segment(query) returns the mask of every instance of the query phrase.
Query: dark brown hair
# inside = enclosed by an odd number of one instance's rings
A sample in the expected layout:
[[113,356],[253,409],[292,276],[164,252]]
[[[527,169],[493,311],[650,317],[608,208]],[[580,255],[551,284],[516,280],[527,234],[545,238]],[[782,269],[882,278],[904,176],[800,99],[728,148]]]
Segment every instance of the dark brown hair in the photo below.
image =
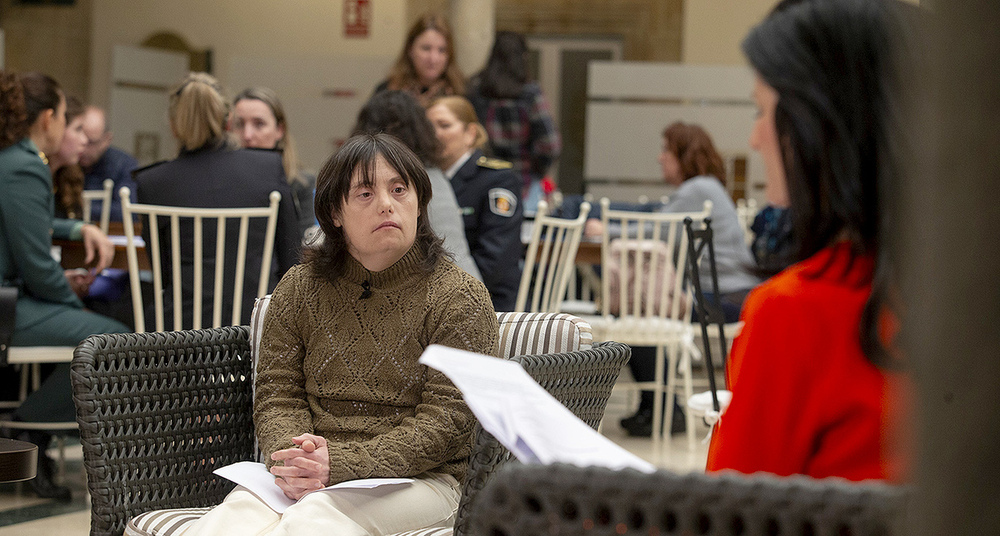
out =
[[8,147],[18,142],[27,135],[29,126],[25,109],[23,91],[16,75],[10,72],[0,71],[0,149]]
[[335,283],[342,273],[349,254],[344,230],[334,224],[334,215],[340,211],[347,200],[356,172],[364,186],[373,186],[376,161],[380,155],[401,177],[407,186],[415,189],[417,195],[419,211],[415,241],[422,254],[421,270],[426,273],[432,272],[442,256],[446,256],[442,239],[435,234],[430,225],[427,207],[432,195],[431,184],[423,164],[417,156],[399,140],[386,133],[354,135],[333,155],[326,161],[318,175],[314,205],[315,213],[325,237],[322,243],[307,248],[303,257],[317,275]]
[[723,182],[725,175],[725,171],[721,157],[715,148],[711,138],[703,128],[697,125],[680,122],[675,122],[667,127],[663,132],[667,148],[679,159],[682,174],[685,181],[696,176],[706,175],[713,176]]
[[19,81],[22,88],[28,128],[34,123],[44,110],[56,110],[64,95],[58,83],[49,76],[36,72],[29,72],[19,75]]
[[446,19],[441,14],[428,13],[423,16],[410,28],[402,51],[396,62],[390,71],[388,83],[389,89],[408,89],[419,84],[418,78],[409,54],[415,40],[427,30],[434,30],[440,33],[445,38],[448,57],[448,61],[442,77],[445,85],[451,89],[451,94],[460,95],[465,95],[465,79],[455,60],[452,33]]

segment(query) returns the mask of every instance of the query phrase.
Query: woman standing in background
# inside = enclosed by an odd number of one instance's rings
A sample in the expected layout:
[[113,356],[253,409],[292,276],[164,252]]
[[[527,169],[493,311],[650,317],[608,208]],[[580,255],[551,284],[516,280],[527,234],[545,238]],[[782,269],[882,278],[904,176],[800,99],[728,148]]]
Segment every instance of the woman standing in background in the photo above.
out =
[[447,21],[443,16],[435,14],[426,14],[413,25],[407,35],[404,48],[396,62],[390,71],[388,79],[376,86],[375,94],[386,90],[400,90],[412,94],[422,106],[426,107],[435,99],[442,96],[465,94],[465,79],[455,60],[451,31]]
[[526,42],[521,34],[505,31],[497,32],[490,57],[484,69],[470,81],[468,97],[488,135],[490,151],[495,157],[511,162],[523,181],[522,192],[526,213],[533,214],[538,202],[543,196],[541,181],[558,157],[561,149],[561,140],[547,103],[538,84],[529,80]]

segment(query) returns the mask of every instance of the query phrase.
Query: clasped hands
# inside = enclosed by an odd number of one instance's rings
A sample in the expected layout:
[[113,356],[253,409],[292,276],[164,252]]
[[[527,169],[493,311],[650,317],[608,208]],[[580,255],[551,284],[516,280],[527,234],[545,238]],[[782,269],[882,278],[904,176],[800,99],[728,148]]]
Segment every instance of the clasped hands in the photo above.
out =
[[275,482],[289,499],[298,500],[306,493],[327,487],[330,477],[329,454],[325,437],[306,433],[292,438],[295,447],[276,451],[271,456],[271,460],[283,462],[283,465],[273,465],[270,471],[276,477]]
[[81,269],[65,270],[64,274],[75,294],[82,298],[88,294],[90,284],[94,281],[95,276],[112,264],[115,251],[114,246],[99,228],[91,224],[85,224],[81,229],[81,237],[85,250],[85,264],[89,265],[94,264],[91,270]]

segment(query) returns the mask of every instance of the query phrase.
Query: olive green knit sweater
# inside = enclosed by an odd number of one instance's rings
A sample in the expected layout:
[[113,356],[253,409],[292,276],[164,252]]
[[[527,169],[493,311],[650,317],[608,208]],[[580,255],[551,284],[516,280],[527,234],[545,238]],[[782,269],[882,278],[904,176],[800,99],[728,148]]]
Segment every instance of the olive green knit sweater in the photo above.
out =
[[[306,432],[324,436],[329,443],[330,484],[358,478],[414,476],[427,471],[451,474],[461,483],[467,465],[474,419],[457,388],[440,372],[416,363],[424,348],[433,343],[497,356],[498,323],[486,287],[450,262],[442,259],[429,276],[417,270],[421,256],[413,247],[404,257],[382,272],[372,273],[350,258],[345,273],[335,285],[316,275],[309,265],[299,265],[288,271],[274,290],[264,323],[256,383],[254,418],[260,446],[270,466],[272,452],[293,446],[291,438]],[[365,280],[370,284],[370,296],[363,298]]]

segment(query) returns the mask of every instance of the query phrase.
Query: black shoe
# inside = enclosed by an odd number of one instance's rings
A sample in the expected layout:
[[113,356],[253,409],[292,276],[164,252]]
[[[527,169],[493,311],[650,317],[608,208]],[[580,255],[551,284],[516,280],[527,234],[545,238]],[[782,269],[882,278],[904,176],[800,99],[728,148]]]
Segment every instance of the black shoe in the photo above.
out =
[[38,446],[38,452],[35,478],[27,482],[39,498],[53,499],[63,502],[70,502],[72,498],[71,490],[67,487],[57,485],[54,480],[55,470],[54,471],[55,462],[45,453],[50,439],[48,434],[34,432],[22,434],[20,438]]
[[[646,411],[641,410],[631,417],[622,419],[621,424],[629,436],[634,437],[650,437],[652,434],[652,429],[653,419],[652,410]],[[674,415],[671,430],[671,435],[681,433],[686,432],[686,420],[683,411],[679,407],[675,406]]]

